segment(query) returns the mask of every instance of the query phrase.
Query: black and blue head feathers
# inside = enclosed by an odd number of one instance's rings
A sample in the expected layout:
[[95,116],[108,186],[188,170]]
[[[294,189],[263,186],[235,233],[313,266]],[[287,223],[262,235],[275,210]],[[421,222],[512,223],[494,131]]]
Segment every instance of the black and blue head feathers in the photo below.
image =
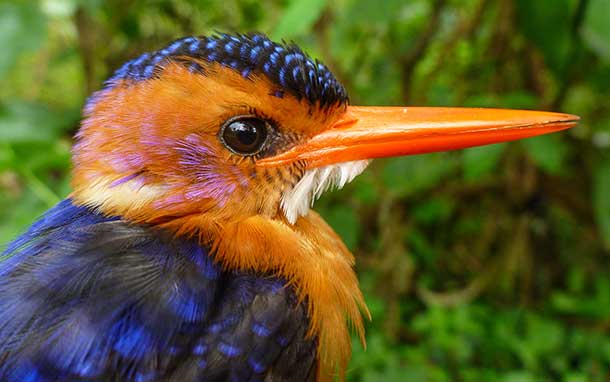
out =
[[233,69],[247,79],[253,74],[263,75],[279,88],[273,93],[280,98],[285,92],[301,99],[305,99],[312,104],[318,103],[321,107],[345,103],[349,100],[346,91],[328,68],[318,61],[311,58],[294,44],[276,43],[261,34],[235,35],[219,34],[207,37],[187,37],[174,41],[164,48],[151,53],[144,53],[139,57],[128,62],[115,72],[107,83],[110,87],[119,80],[143,81],[153,78],[161,72],[163,64],[170,60],[184,64],[191,70],[206,75],[204,70],[198,63],[188,60],[191,58],[221,65]]

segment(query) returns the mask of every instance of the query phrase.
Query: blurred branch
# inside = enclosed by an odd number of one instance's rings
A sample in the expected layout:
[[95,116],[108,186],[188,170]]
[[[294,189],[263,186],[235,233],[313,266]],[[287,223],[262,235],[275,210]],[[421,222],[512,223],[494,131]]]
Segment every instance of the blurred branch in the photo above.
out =
[[447,292],[439,292],[433,291],[420,284],[416,285],[416,295],[428,306],[432,306],[453,307],[465,304],[471,301],[480,295],[488,284],[491,279],[490,275],[495,274],[495,272],[488,271],[482,273],[464,288],[459,290]]
[[514,80],[507,84],[507,78],[511,78],[512,74],[508,73],[506,69],[513,64],[513,57],[519,57],[520,54],[514,52],[513,43],[515,34],[515,7],[514,0],[498,0],[496,16],[492,21],[493,25],[492,34],[484,55],[489,57],[489,64],[496,66],[492,76],[489,87],[493,93],[500,93],[504,92],[507,85],[514,88]]
[[[100,22],[99,18],[91,14],[88,10],[88,6],[84,5],[79,6],[75,12],[74,19],[78,34],[78,45],[81,52],[83,68],[85,79],[86,94],[90,94],[99,87],[99,75],[104,73],[99,72],[99,64],[104,63],[106,67],[112,70],[118,67],[131,55],[135,55],[134,52],[125,50],[118,52],[112,51],[110,44],[114,35],[120,31],[120,25],[124,23],[133,7],[135,0],[114,0],[101,4],[109,9],[112,9],[112,17],[109,17],[105,24]],[[142,37],[139,44],[132,44],[128,47],[137,50],[143,39]]]
[[412,49],[399,59],[401,70],[402,103],[408,104],[411,98],[411,90],[413,82],[413,74],[418,63],[425,54],[429,47],[433,38],[441,26],[441,15],[447,0],[434,0],[429,18],[425,28],[419,35]]
[[[426,287],[421,283],[417,283],[416,288],[416,295],[427,305],[431,305],[447,307],[455,306],[467,303],[478,297],[497,277],[497,271],[502,268],[498,265],[502,258],[496,257],[492,259],[491,264],[485,265],[476,270],[478,276],[471,281],[467,286],[461,289],[447,292],[439,292],[433,291]],[[496,241],[498,230],[498,222],[494,218],[486,221],[482,231],[474,245],[468,248],[464,257],[471,259],[477,259],[485,257]]]
[[413,274],[415,270],[415,265],[404,243],[404,234],[408,229],[403,222],[404,218],[398,203],[390,193],[383,192],[381,198],[378,215],[378,226],[380,230],[380,240],[379,253],[382,260],[378,266],[380,271],[384,298],[387,302],[387,318],[384,324],[385,333],[389,336],[395,338],[400,328],[400,311],[401,297],[408,293],[411,288]]

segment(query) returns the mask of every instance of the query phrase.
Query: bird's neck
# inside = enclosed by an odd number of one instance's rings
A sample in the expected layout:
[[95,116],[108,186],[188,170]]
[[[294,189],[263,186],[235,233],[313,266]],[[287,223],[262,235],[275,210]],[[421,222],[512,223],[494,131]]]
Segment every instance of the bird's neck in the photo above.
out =
[[[258,214],[247,216],[242,215],[230,217],[213,211],[171,217],[160,211],[158,215],[142,214],[136,204],[127,199],[130,209],[116,208],[106,203],[94,203],[82,193],[74,193],[76,204],[90,205],[97,204],[97,209],[106,214],[119,215],[131,222],[157,226],[173,232],[177,237],[197,237],[202,245],[211,248],[211,255],[227,270],[247,271],[284,278],[293,287],[300,301],[307,304],[310,321],[309,335],[318,338],[320,369],[319,381],[333,380],[332,375],[337,373],[341,376],[345,372],[351,353],[350,324],[364,343],[363,316],[370,317],[353,268],[354,258],[340,238],[318,214],[312,211],[296,220],[294,224],[287,222],[280,213],[268,216]],[[149,191],[140,188],[140,203],[146,203]],[[105,198],[110,202],[118,198]],[[116,193],[120,186],[111,189]],[[155,199],[152,192],[151,200]]]
[[211,245],[213,257],[227,269],[249,271],[282,277],[294,288],[300,300],[307,304],[310,321],[310,335],[319,338],[320,381],[338,372],[342,377],[351,354],[350,324],[364,344],[363,315],[369,319],[369,313],[364,301],[353,267],[355,259],[342,241],[332,229],[317,213],[311,211],[308,215],[299,218],[293,226],[282,220],[268,218],[258,215],[218,225],[208,222],[203,215],[183,217],[164,225],[180,233],[197,232],[202,241]]

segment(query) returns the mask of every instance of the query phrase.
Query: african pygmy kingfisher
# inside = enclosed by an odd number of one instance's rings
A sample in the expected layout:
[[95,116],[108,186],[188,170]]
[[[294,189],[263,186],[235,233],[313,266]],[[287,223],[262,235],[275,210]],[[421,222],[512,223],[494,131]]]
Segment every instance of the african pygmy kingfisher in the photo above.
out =
[[449,150],[518,139],[556,131],[575,125],[577,116],[547,112],[489,109],[350,106],[346,91],[324,64],[311,59],[295,45],[274,43],[261,34],[237,35],[220,34],[207,37],[187,37],[126,63],[88,100],[73,151],[73,193],[35,222],[27,232],[8,245],[0,265],[0,382],[134,381],[226,381],[307,382],[343,379],[351,351],[350,326],[364,342],[363,318],[369,317],[353,268],[354,258],[339,238],[311,207],[314,200],[330,187],[341,187],[363,171],[373,158]]

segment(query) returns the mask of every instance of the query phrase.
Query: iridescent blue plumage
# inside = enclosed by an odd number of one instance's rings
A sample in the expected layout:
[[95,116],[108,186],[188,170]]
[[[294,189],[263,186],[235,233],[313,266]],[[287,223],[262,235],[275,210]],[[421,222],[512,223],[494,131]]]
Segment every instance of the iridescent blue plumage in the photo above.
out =
[[148,80],[155,77],[162,69],[164,64],[169,60],[181,63],[194,72],[205,74],[205,70],[193,59],[211,63],[217,63],[236,71],[246,78],[253,74],[263,75],[278,87],[274,94],[280,98],[285,91],[300,99],[304,98],[314,105],[317,101],[323,107],[347,102],[348,98],[346,90],[324,64],[312,59],[294,44],[277,44],[261,34],[239,35],[218,34],[213,36],[187,37],[174,41],[164,48],[151,53],[146,53],[124,64],[107,82],[107,86],[111,87],[121,80],[136,81]]
[[307,319],[304,306],[298,303],[292,289],[275,277],[239,272],[223,271],[211,258],[205,249],[192,240],[172,238],[163,232],[146,227],[131,225],[117,217],[105,217],[85,207],[78,207],[67,199],[48,212],[23,235],[8,246],[0,266],[0,382],[134,381],[271,381],[314,380],[316,367],[315,354],[316,341],[306,337]]

